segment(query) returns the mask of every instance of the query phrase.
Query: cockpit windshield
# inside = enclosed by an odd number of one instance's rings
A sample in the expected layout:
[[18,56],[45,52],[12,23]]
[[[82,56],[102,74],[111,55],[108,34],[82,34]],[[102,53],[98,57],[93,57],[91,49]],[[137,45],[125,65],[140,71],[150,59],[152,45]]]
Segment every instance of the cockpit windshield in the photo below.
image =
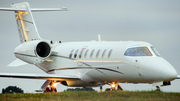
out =
[[156,55],[156,56],[161,57],[161,56],[155,48],[151,46],[151,48]]
[[128,48],[125,53],[124,55],[127,56],[152,56],[152,55],[148,48],[146,47],[134,47],[132,48]]

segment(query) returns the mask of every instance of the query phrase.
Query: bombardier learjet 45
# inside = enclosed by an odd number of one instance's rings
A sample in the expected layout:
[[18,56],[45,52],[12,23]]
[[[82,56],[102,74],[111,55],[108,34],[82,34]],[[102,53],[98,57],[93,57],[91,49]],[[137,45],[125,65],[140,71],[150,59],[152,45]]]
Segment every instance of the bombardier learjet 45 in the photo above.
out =
[[[5,73],[0,73],[0,77],[20,78],[35,79],[42,79],[46,80],[39,91],[57,92],[56,87],[52,87],[54,83],[59,83],[66,86],[75,87],[85,87],[89,86],[93,87],[107,84],[114,85],[110,87],[114,90],[122,90],[121,86],[117,83],[147,83],[155,85],[156,87],[170,85],[170,81],[175,79],[180,78],[174,68],[169,62],[162,58],[155,48],[150,44],[146,42],[138,41],[112,41],[108,42],[104,41],[75,42],[66,42],[62,43],[59,41],[54,43],[50,40],[46,40],[41,38],[36,27],[33,17],[31,12],[50,11],[66,11],[66,8],[36,9],[31,9],[28,2],[13,4],[11,8],[0,8],[0,10],[5,11],[14,11],[20,38],[21,44],[15,48],[14,53],[17,58],[16,60],[12,62],[9,66],[19,66],[24,65],[28,63],[36,66],[48,74],[39,74]],[[49,85],[51,89],[47,89]]]

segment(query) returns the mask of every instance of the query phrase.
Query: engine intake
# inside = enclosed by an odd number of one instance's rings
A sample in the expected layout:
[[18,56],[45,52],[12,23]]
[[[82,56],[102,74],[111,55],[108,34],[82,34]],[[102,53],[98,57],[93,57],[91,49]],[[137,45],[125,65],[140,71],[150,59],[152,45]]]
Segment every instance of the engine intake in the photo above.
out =
[[42,42],[38,43],[38,44],[36,48],[36,52],[39,57],[47,57],[50,53],[51,49],[49,45],[45,42]]

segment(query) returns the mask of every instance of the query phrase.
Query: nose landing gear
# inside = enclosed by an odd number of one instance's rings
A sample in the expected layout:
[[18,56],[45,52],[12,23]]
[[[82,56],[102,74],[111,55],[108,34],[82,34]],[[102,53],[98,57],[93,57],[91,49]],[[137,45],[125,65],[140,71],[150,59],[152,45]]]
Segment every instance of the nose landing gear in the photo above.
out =
[[156,86],[156,91],[161,91],[159,86]]

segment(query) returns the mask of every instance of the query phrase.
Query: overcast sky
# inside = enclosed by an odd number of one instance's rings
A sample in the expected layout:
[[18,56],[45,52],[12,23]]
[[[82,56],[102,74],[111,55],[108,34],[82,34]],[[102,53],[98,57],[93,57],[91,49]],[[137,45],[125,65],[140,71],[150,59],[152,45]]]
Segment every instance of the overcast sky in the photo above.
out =
[[[97,34],[101,34],[101,40],[108,41],[126,41],[130,40],[137,41],[145,41],[151,43],[159,52],[164,58],[172,64],[180,75],[180,0],[114,0],[50,0],[27,0],[32,8],[52,8],[67,7],[70,11],[62,12],[37,12],[33,14],[39,33],[42,38],[65,42],[74,41],[83,41],[98,40]],[[15,19],[14,12],[0,11],[0,72],[31,73],[45,73],[33,65],[29,65],[18,67],[7,67],[7,65],[16,59],[13,53],[15,47],[19,45],[20,43],[18,32]],[[35,90],[39,89],[44,82],[44,80],[11,79],[0,78],[1,81],[0,86],[0,91],[1,93],[1,88],[5,88],[10,85],[15,85],[21,88],[26,92],[32,92]],[[150,85],[138,84],[121,84],[122,88],[126,90],[152,90],[156,88]],[[171,86],[160,88],[164,91],[180,92],[180,80],[174,80]],[[13,3],[25,2],[25,0],[5,0],[0,0],[0,7],[9,7]],[[68,88],[59,84],[58,87],[58,92]],[[105,85],[104,89],[109,86]]]

